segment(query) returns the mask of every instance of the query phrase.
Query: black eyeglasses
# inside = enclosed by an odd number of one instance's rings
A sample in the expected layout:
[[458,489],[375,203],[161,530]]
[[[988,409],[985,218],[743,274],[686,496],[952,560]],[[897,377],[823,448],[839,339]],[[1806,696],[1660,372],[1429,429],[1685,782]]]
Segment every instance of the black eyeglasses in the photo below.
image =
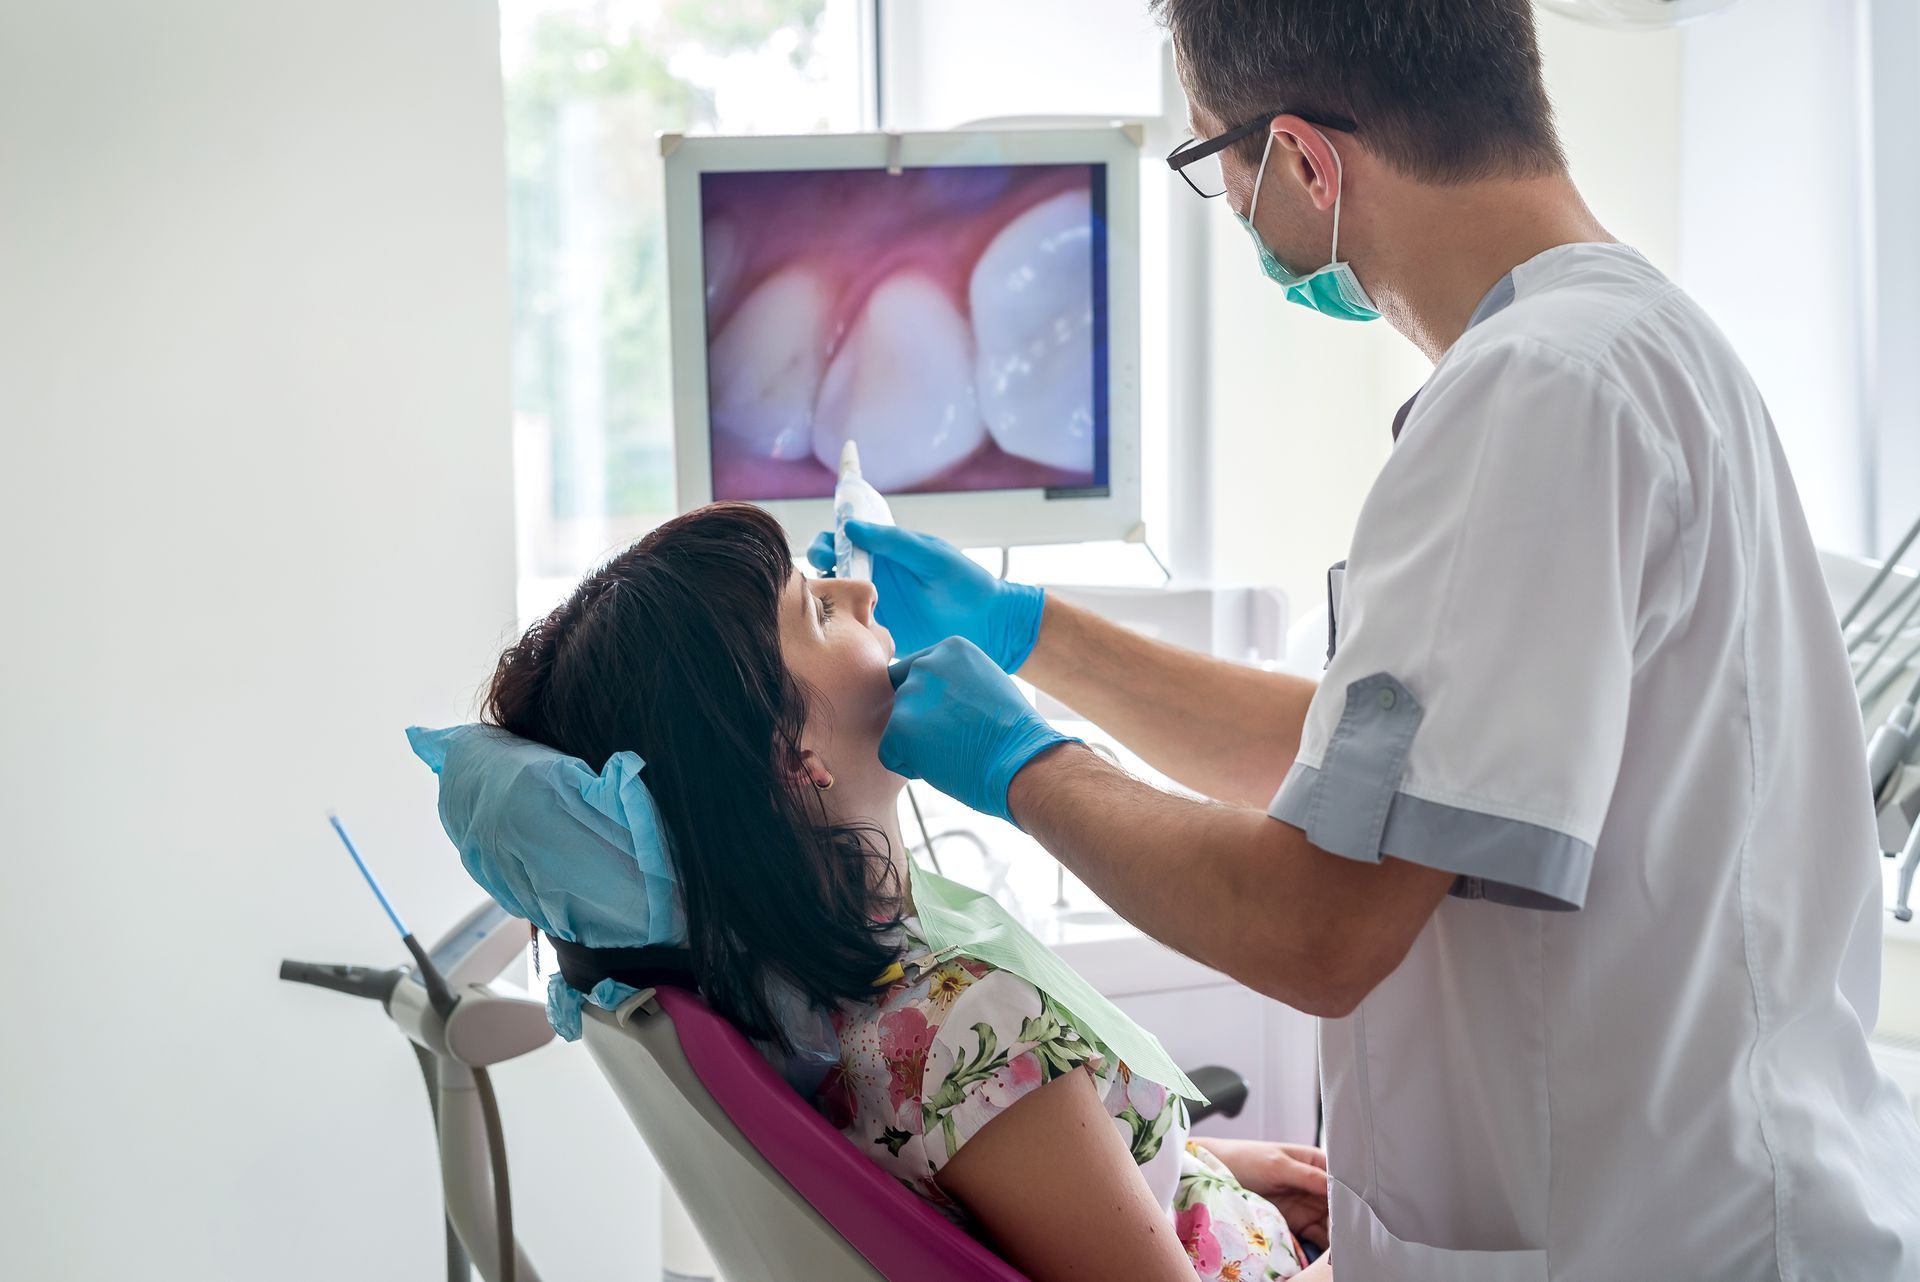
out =
[[1210,139],[1191,138],[1174,149],[1166,158],[1170,168],[1181,175],[1194,192],[1204,198],[1215,198],[1225,193],[1225,185],[1219,158],[1221,153],[1232,144],[1268,126],[1275,117],[1285,114],[1297,114],[1310,123],[1343,132],[1355,132],[1358,128],[1352,120],[1336,116],[1312,117],[1285,109],[1278,109],[1229,129]]

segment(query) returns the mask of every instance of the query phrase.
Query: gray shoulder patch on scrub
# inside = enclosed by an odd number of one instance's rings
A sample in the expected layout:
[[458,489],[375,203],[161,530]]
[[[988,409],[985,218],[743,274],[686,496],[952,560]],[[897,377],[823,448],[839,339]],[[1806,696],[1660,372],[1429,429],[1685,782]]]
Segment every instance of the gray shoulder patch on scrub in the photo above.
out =
[[1558,911],[1582,908],[1595,856],[1594,845],[1569,834],[1537,825],[1399,793],[1391,798],[1384,829],[1376,844],[1360,849],[1336,849],[1312,833],[1315,823],[1324,836],[1330,826],[1323,814],[1317,821],[1309,818],[1322,794],[1323,770],[1295,762],[1268,809],[1269,816],[1306,831],[1315,844],[1331,852],[1373,863],[1386,855],[1456,874],[1452,895],[1517,907]]
[[1398,679],[1383,671],[1357,680],[1348,685],[1344,711],[1328,742],[1318,773],[1309,793],[1303,827],[1310,841],[1322,849],[1356,860],[1378,862],[1389,810],[1402,779],[1409,749],[1425,713],[1422,706]]

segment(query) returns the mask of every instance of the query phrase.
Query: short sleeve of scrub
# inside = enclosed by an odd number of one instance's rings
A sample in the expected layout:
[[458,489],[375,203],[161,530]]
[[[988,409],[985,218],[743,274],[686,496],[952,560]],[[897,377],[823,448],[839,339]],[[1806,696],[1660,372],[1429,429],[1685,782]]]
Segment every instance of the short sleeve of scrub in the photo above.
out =
[[1521,336],[1454,352],[1422,392],[1360,516],[1336,607],[1336,649],[1306,719],[1300,754],[1268,810],[1329,852],[1367,862],[1388,855],[1458,874],[1456,893],[1527,907],[1577,910],[1584,902],[1596,841],[1618,774],[1637,655],[1671,624],[1679,490],[1675,462],[1624,393],[1576,359]]

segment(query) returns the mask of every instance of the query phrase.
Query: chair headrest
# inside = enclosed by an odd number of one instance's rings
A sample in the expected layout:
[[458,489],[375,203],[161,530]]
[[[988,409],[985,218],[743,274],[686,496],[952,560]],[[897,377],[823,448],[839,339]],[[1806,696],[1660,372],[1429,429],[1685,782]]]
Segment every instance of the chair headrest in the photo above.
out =
[[593,947],[639,947],[684,944],[686,935],[677,882],[667,855],[665,828],[641,777],[645,763],[635,752],[614,753],[598,773],[579,759],[492,726],[472,724],[436,730],[413,726],[406,731],[414,752],[440,777],[439,815],[469,874],[506,910],[531,922],[552,937]]

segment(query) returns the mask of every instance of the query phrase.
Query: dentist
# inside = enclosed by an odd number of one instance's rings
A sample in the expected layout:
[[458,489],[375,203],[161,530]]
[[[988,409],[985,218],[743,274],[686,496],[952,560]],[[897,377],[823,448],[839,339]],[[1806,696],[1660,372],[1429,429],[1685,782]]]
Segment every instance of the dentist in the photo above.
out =
[[[1249,260],[1300,303],[1344,322],[1384,318],[1435,362],[1431,378],[1391,425],[1397,443],[1361,511],[1348,560],[1331,574],[1331,660],[1319,683],[1248,669],[1158,644],[1025,586],[997,581],[937,539],[856,523],[851,537],[874,555],[881,616],[907,654],[882,755],[888,766],[1019,824],[1142,930],[1268,994],[1320,1016],[1335,1268],[1342,1278],[1492,1281],[1920,1277],[1920,1127],[1866,1048],[1879,994],[1880,886],[1862,743],[1844,654],[1793,485],[1755,385],[1723,337],[1689,297],[1596,222],[1569,178],[1542,83],[1529,0],[1155,0],[1175,42],[1197,139],[1168,158],[1202,196],[1221,196],[1250,232]],[[1209,802],[1173,796],[1135,780],[1042,722],[1005,675],[1014,671],[1095,721]],[[1311,477],[1274,477],[1276,497]]]

